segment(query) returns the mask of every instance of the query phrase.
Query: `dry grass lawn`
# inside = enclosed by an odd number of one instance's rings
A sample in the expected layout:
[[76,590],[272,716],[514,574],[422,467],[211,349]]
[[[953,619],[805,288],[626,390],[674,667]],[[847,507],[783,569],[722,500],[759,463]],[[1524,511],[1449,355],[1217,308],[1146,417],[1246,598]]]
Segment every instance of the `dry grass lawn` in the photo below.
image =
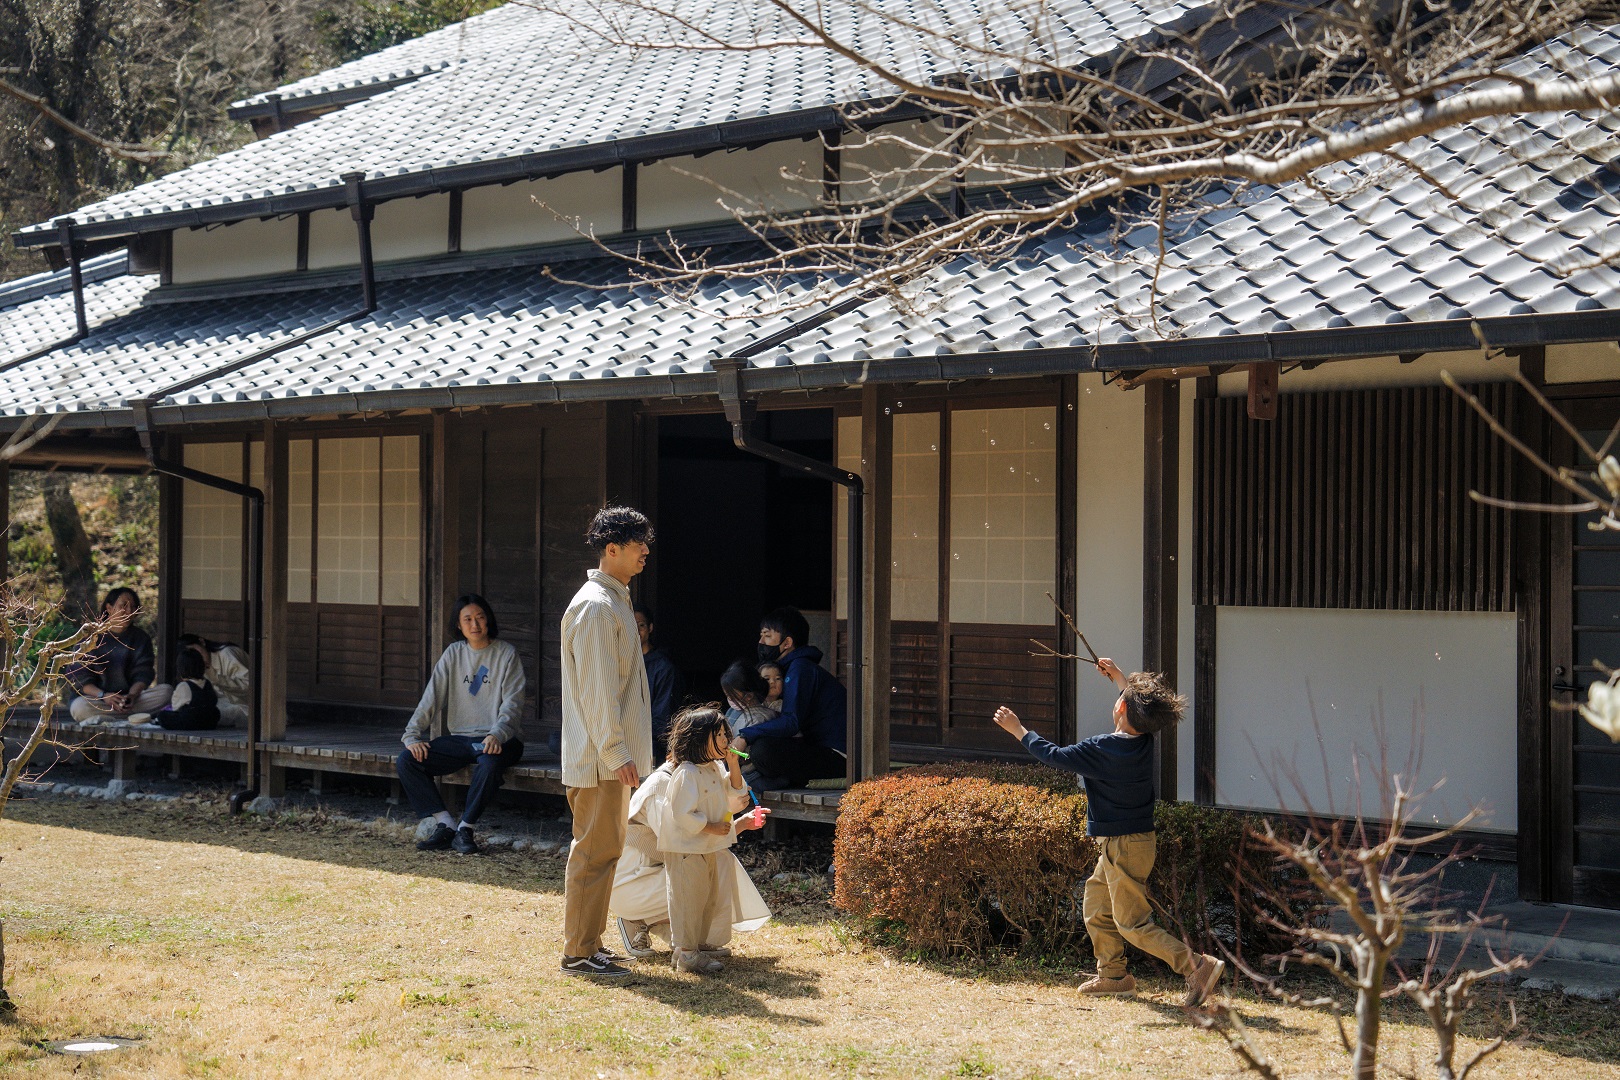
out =
[[[1226,1048],[1180,1020],[1178,982],[1151,980],[1136,1001],[1082,1001],[1072,974],[1011,965],[989,972],[914,964],[858,942],[818,901],[786,905],[781,920],[743,941],[743,955],[723,978],[707,981],[643,963],[633,985],[602,988],[558,975],[562,860],[524,852],[466,858],[417,856],[397,825],[362,826],[294,814],[277,821],[231,820],[219,804],[103,804],[60,799],[15,805],[0,829],[0,908],[6,920],[10,988],[20,1007],[16,1023],[0,1027],[0,1077],[185,1077],[627,1076],[1210,1077],[1239,1074]],[[1519,1003],[1530,1033],[1488,1066],[1486,1077],[1620,1079],[1616,1008],[1525,995]],[[1261,1040],[1295,1078],[1345,1074],[1325,1017],[1250,1000],[1246,1007]],[[1386,1030],[1386,1062],[1425,1076],[1432,1043],[1411,1012],[1401,1012]],[[138,1048],[89,1060],[49,1054],[41,1041],[89,1035],[138,1037]]]

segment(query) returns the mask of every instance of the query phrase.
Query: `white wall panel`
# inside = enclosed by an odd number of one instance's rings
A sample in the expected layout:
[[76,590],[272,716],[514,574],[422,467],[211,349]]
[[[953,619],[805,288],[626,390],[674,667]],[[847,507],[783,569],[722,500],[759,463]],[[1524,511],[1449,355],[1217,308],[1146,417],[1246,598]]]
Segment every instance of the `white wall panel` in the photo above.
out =
[[[1510,380],[1518,366],[1515,358],[1500,356],[1488,358],[1483,352],[1427,353],[1411,363],[1401,363],[1397,356],[1330,362],[1311,370],[1300,369],[1288,372],[1280,378],[1281,392],[1352,389],[1440,384],[1443,369],[1464,383]],[[1247,372],[1238,370],[1219,376],[1219,394],[1224,397],[1247,395]]]
[[226,226],[196,229],[176,228],[172,234],[172,281],[177,284],[236,279],[295,271],[297,251],[297,218],[291,217],[247,220]]
[[[821,191],[823,144],[819,139],[779,141],[754,149],[664,159],[639,168],[637,180],[637,228],[662,229],[685,224],[733,220],[733,209],[746,215],[807,209],[816,205]],[[784,173],[805,179],[785,180]]]
[[596,237],[620,233],[622,222],[622,170],[613,169],[602,172],[578,172],[547,179],[467,189],[463,194],[461,247],[465,252],[580,239],[582,231]]
[[[1302,811],[1305,799],[1316,812],[1354,813],[1358,790],[1371,816],[1382,816],[1374,775],[1382,744],[1395,771],[1403,771],[1415,746],[1422,756],[1413,781],[1425,787],[1444,778],[1446,785],[1423,802],[1418,820],[1430,824],[1455,822],[1477,801],[1489,804],[1489,818],[1475,828],[1516,831],[1516,627],[1514,614],[1225,607],[1217,615],[1217,800],[1224,805]],[[1289,775],[1297,776],[1305,796],[1295,793]],[[1280,799],[1272,776],[1284,786]]]
[[1551,383],[1565,383],[1620,380],[1620,345],[1612,341],[1549,346],[1546,351],[1546,382]]

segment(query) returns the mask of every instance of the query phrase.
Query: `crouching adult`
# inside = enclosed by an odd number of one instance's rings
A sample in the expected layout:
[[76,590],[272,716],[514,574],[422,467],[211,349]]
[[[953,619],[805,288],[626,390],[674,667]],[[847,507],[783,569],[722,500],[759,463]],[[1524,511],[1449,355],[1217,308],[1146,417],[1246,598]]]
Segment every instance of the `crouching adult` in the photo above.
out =
[[755,788],[774,789],[803,787],[812,779],[835,779],[846,775],[846,689],[837,678],[820,666],[823,653],[808,642],[809,628],[804,615],[794,607],[782,607],[762,618],[757,656],[762,664],[776,664],[783,672],[782,708],[780,714],[740,729],[731,747],[751,755],[746,775]]
[[84,724],[126,720],[133,714],[154,714],[169,703],[172,691],[170,684],[154,683],[156,667],[154,646],[150,636],[132,622],[140,609],[137,593],[125,586],[111,589],[104,599],[101,617],[106,627],[82,661],[69,666],[65,676],[77,695],[68,707],[73,720]]
[[[480,595],[465,595],[457,599],[453,633],[458,639],[443,652],[402,738],[405,745],[395,764],[402,788],[419,818],[433,817],[437,823],[431,835],[417,844],[418,850],[452,850],[466,855],[480,851],[472,828],[502,783],[503,773],[522,758],[521,714],[527,682],[515,647],[498,639],[498,626],[492,609]],[[460,822],[447,812],[434,779],[472,766],[473,772]],[[433,722],[442,717],[447,733],[426,741]]]

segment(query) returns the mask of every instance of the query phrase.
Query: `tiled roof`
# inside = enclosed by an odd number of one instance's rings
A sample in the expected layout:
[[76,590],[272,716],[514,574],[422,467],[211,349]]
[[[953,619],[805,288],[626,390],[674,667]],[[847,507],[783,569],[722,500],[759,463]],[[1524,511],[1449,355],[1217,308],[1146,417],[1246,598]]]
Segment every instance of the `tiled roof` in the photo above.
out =
[[[911,316],[877,299],[750,359],[760,385],[827,385],[1038,370],[1170,366],[1191,347],[1211,362],[1293,355],[1371,355],[1475,346],[1474,327],[1489,335],[1529,326],[1543,341],[1620,337],[1620,280],[1615,223],[1620,217],[1620,114],[1551,114],[1469,125],[1408,146],[1402,153],[1463,197],[1458,205],[1411,176],[1362,161],[1317,178],[1348,193],[1330,203],[1304,184],[1258,194],[1170,243],[1152,307],[1154,241],[1145,232],[1113,247],[1101,228],[1053,237],[998,267],[960,261],[934,273]],[[806,314],[767,316],[768,290],[756,282],[721,283],[683,300],[629,282],[626,266],[609,255],[566,265],[481,270],[380,283],[377,313],[184,394],[172,404],[189,419],[590,396],[640,397],[713,392],[712,359],[736,354]],[[148,303],[95,329],[88,340],[0,373],[0,415],[62,410],[107,419],[130,399],[211,369],[353,308],[357,291],[328,289],[209,301]],[[0,340],[8,346],[30,332],[38,305],[65,334],[72,327],[60,293],[7,305],[0,289]],[[1602,70],[1620,70],[1620,28],[1581,31],[1547,49]],[[114,278],[92,288],[107,292],[101,311],[138,302],[143,279]]]
[[[0,366],[14,362],[53,343],[66,340],[77,331],[70,272],[65,269],[0,284]],[[127,258],[123,251],[86,262],[82,270],[85,286],[86,322],[93,328],[137,308],[148,292],[157,285],[157,277],[127,275]]]
[[[438,70],[363,101],[80,209],[73,216],[90,230],[153,215],[182,215],[189,224],[274,212],[265,201],[297,195],[331,206],[341,203],[341,173],[361,170],[388,195],[390,183],[434,186],[466,182],[455,169],[510,165],[518,176],[557,161],[569,169],[616,162],[617,144],[815,112],[892,93],[857,66],[824,49],[788,48],[747,51],[624,48],[594,39],[561,15],[514,4],[282,89],[286,95],[317,95],[369,80],[396,82],[430,67]],[[1151,38],[1161,28],[1189,21],[1201,0],[1052,0],[1025,8],[990,5],[988,0],[881,0],[896,18],[877,17],[855,3],[827,7],[834,32],[919,79],[967,67],[904,25],[908,21],[990,27],[1008,43],[1033,36],[1069,64],[1112,55],[1128,42]],[[773,9],[744,0],[681,0],[674,9],[741,38],[794,34]],[[669,30],[630,21],[623,34],[633,40],[656,40]],[[601,25],[594,0],[558,0],[573,5],[578,19]],[[48,225],[19,231],[20,240],[46,241]],[[814,125],[833,122],[816,112]]]

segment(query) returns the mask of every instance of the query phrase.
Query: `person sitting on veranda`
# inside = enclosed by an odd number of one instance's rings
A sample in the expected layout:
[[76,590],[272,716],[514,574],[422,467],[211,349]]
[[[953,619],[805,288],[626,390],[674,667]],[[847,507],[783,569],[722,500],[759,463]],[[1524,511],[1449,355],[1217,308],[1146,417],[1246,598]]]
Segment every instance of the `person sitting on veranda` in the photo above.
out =
[[682,708],[687,691],[685,678],[666,650],[653,645],[656,630],[652,608],[644,602],[633,607],[649,690],[655,760],[662,760],[667,752],[667,742],[672,716]]
[[822,651],[808,643],[809,627],[804,615],[794,607],[781,607],[762,618],[757,657],[761,663],[774,662],[783,669],[783,707],[779,715],[740,730],[731,746],[750,755],[745,774],[756,789],[803,788],[811,779],[832,779],[846,776],[846,690],[841,681],[820,666]]
[[[465,855],[480,851],[472,829],[501,784],[505,770],[522,759],[521,716],[527,682],[516,648],[498,638],[498,626],[492,609],[482,597],[471,593],[457,599],[453,634],[460,639],[449,645],[437,663],[402,737],[405,748],[395,764],[402,787],[418,817],[437,819],[432,835],[416,844],[423,851],[451,849]],[[474,769],[459,824],[447,811],[433,779],[470,766]],[[448,733],[425,741],[435,718],[443,718]]]
[[66,678],[77,696],[69,704],[70,715],[77,722],[91,724],[128,719],[132,714],[154,714],[170,702],[172,687],[168,684],[155,682],[156,664],[154,647],[150,636],[133,622],[141,607],[137,593],[128,587],[118,587],[107,592],[100,614],[106,627],[82,660],[67,667]]
[[221,726],[232,727],[245,726],[249,718],[248,705],[251,693],[251,676],[247,653],[235,643],[212,641],[199,635],[187,633],[180,636],[177,644],[201,657],[205,666],[204,676],[217,694]]
[[169,705],[153,716],[153,722],[167,730],[188,731],[212,730],[219,726],[222,702],[215,688],[207,677],[207,668],[203,658],[191,649],[183,649],[176,658],[177,680]]

